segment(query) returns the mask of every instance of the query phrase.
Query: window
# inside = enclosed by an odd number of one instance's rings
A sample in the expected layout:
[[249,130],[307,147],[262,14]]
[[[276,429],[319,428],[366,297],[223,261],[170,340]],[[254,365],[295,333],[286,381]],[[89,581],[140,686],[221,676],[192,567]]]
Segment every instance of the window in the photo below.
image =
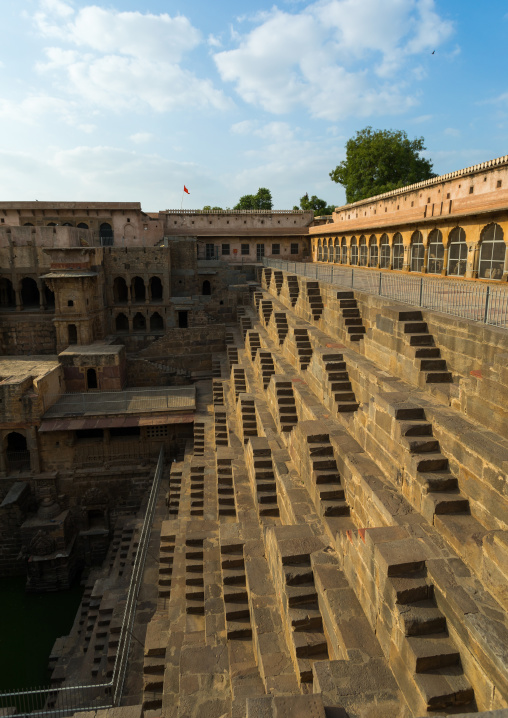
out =
[[351,238],[350,255],[350,264],[354,266],[358,265],[358,249],[356,236]]
[[186,310],[180,310],[182,311],[178,311],[178,324],[179,328],[187,328],[188,326],[188,311]]
[[367,266],[367,262],[368,252],[367,248],[366,237],[362,234],[359,241],[359,266]]
[[69,345],[73,345],[77,344],[77,328],[75,324],[69,324],[68,327],[68,341]]
[[467,256],[468,250],[466,242],[466,237],[464,229],[460,227],[456,227],[450,232],[449,241],[449,249],[447,273],[452,276],[464,276],[466,272],[467,262]]
[[424,256],[424,252],[423,237],[421,231],[415,231],[411,238],[411,272],[423,272]]
[[442,239],[442,234],[440,230],[434,229],[429,235],[429,250],[428,269],[428,273],[433,274],[440,274],[443,268],[444,256],[444,247]]
[[299,244],[297,243],[291,243],[290,250],[290,254],[294,255],[299,253]]
[[317,260],[320,261],[322,260],[322,243],[321,239],[318,239],[317,254]]
[[241,255],[249,255],[250,251],[249,244],[241,244]]
[[74,301],[71,299],[69,299],[67,303],[68,308],[69,307],[73,307],[74,305]]
[[334,262],[339,263],[340,263],[340,246],[338,237],[336,237],[334,241],[334,252],[335,256],[334,258]]
[[89,390],[92,389],[97,389],[98,387],[96,370],[93,368],[88,368],[86,373],[87,381],[87,387]]
[[503,237],[503,231],[498,224],[493,223],[485,227],[481,235],[481,244],[478,276],[482,278],[501,280],[503,273],[506,249]]
[[388,234],[382,234],[380,241],[380,268],[389,268],[390,266],[391,253],[390,248]]
[[401,234],[398,232],[394,235],[393,242],[393,270],[402,270],[403,266],[404,256],[404,252],[403,239]]
[[347,241],[345,237],[343,237],[341,241],[341,253],[342,251],[341,262],[343,264],[347,264]]
[[152,439],[156,438],[169,437],[169,425],[161,425],[157,426],[146,426],[146,437]]
[[378,251],[377,240],[375,235],[371,235],[369,242],[369,267],[377,267],[378,261]]
[[222,251],[221,249],[222,255],[230,255],[230,244],[222,244]]
[[272,254],[280,254],[280,245],[279,243],[276,243],[272,244]]

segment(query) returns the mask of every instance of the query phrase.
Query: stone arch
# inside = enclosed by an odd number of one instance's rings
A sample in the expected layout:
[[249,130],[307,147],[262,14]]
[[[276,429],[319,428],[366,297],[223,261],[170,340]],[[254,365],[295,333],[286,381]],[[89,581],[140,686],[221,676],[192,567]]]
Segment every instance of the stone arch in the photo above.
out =
[[5,456],[7,465],[8,472],[21,471],[26,471],[30,470],[30,455],[25,434],[20,431],[12,431],[4,437]]
[[152,301],[161,301],[163,298],[163,285],[160,277],[156,276],[152,276],[149,281],[150,292],[150,296]]
[[104,246],[109,246],[113,245],[113,230],[110,223],[104,222],[100,224],[99,231],[100,243]]
[[326,237],[323,241],[323,255],[322,260],[323,262],[327,262],[328,260],[328,243]]
[[391,258],[391,251],[388,234],[384,233],[380,239],[380,268],[384,268],[386,269],[390,268]]
[[85,222],[81,222],[77,224],[77,228],[84,229],[89,229],[89,228],[88,224],[84,223]]
[[129,223],[126,223],[124,227],[124,238],[127,239],[134,239],[135,237],[135,229],[133,225]]
[[64,222],[63,224],[62,222],[62,226],[73,226],[72,223],[68,222]]
[[121,276],[116,276],[113,282],[113,287],[114,303],[128,303],[128,291],[127,284],[125,278]]
[[33,223],[29,222],[25,222],[23,226],[34,226]]
[[430,233],[428,239],[428,257],[427,270],[429,274],[439,274],[442,272],[444,264],[444,248],[442,232],[438,229],[433,229]]
[[378,250],[377,239],[376,235],[371,235],[369,239],[369,262],[368,267],[377,267],[378,263]]
[[44,282],[43,287],[45,304],[47,309],[55,309],[55,295],[48,285]]
[[401,232],[396,232],[393,238],[393,263],[392,268],[395,270],[402,270],[403,266],[404,256],[404,251],[403,238]]
[[367,241],[365,235],[361,235],[359,241],[359,266],[367,266],[368,256]]
[[318,238],[317,247],[317,260],[320,261],[322,260],[322,242],[321,238]]
[[458,226],[451,230],[448,239],[448,255],[447,274],[453,276],[465,276],[467,267],[467,261],[468,249],[466,241],[466,233],[462,227]]
[[150,318],[150,330],[155,332],[164,330],[164,320],[162,316],[158,312],[154,312]]
[[36,307],[39,308],[40,304],[40,292],[36,280],[30,277],[24,277],[21,281],[21,301],[24,308],[32,308]]
[[423,234],[418,230],[411,235],[411,263],[410,268],[412,272],[420,272],[424,271],[424,264],[425,248],[423,242]]
[[495,223],[491,223],[483,228],[480,237],[480,251],[478,271],[478,276],[482,278],[500,280],[503,275],[506,252],[503,231],[499,224]]
[[119,313],[115,319],[115,330],[119,333],[129,333],[129,324],[127,316],[123,313]]
[[133,330],[139,332],[146,331],[146,318],[141,312],[137,312],[133,319]]
[[6,308],[12,307],[13,309],[16,305],[15,294],[14,290],[13,285],[10,279],[4,277],[0,277],[0,306]]
[[351,237],[350,246],[350,264],[355,267],[358,263],[358,249],[356,236]]
[[133,302],[144,302],[146,298],[146,289],[144,281],[140,276],[136,276],[132,279],[131,286],[131,296]]
[[202,284],[202,295],[206,296],[210,296],[212,292],[211,288],[211,284],[209,280],[205,279]]

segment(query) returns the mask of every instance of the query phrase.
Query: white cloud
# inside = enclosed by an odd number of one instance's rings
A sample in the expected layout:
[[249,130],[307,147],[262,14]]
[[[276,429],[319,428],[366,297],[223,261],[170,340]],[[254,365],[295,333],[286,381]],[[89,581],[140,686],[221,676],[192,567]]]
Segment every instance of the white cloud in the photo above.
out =
[[[45,49],[47,61],[37,63],[36,68],[41,73],[53,73],[59,85],[88,103],[115,110],[141,111],[148,106],[152,110],[163,112],[177,108],[190,107],[225,109],[231,104],[220,90],[216,89],[211,80],[199,78],[183,65],[185,56],[203,42],[200,32],[183,16],[172,17],[165,13],[158,15],[136,12],[121,12],[92,5],[83,7],[77,12],[58,0],[43,0],[40,11],[35,16],[35,24],[41,35],[60,42]],[[72,45],[74,49],[64,49],[63,43]]]
[[334,121],[349,115],[363,116],[402,112],[416,103],[416,97],[410,93],[404,79],[411,58],[435,48],[450,36],[453,29],[451,23],[441,20],[434,8],[434,0],[341,0],[318,0],[298,12],[290,13],[275,8],[250,32],[241,36],[232,35],[237,48],[216,53],[214,59],[223,80],[234,83],[236,90],[243,100],[275,113],[286,113],[301,107],[307,108],[311,115]]
[[459,129],[455,128],[447,128],[443,130],[443,134],[447,136],[454,137],[458,137],[461,135],[461,131]]
[[149,132],[138,132],[130,135],[129,139],[136,144],[140,144],[145,143],[149,141],[154,138],[153,134]]
[[294,132],[290,125],[285,122],[271,122],[261,126],[257,121],[246,120],[235,124],[231,126],[231,130],[234,134],[245,135],[252,135],[272,142],[285,141],[293,138]]
[[89,134],[96,129],[94,124],[83,122],[83,114],[77,103],[50,96],[39,95],[37,96],[30,96],[19,102],[0,98],[0,118],[28,125],[37,125],[49,116],[54,121],[58,121],[77,128]]

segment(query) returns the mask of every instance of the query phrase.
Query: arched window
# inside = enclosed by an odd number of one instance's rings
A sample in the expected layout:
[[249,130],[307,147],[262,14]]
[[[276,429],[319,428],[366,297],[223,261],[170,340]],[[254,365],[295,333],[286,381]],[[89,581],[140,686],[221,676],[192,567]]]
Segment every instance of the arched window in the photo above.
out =
[[450,232],[449,239],[449,245],[447,274],[453,276],[465,276],[467,264],[467,258],[468,250],[466,242],[466,237],[464,229],[460,227],[456,227]]
[[333,263],[334,259],[333,240],[334,239],[330,238],[328,240],[328,261]]
[[97,374],[95,368],[88,368],[86,373],[87,383],[87,387],[89,390],[92,389],[96,389],[98,388],[97,379]]
[[397,232],[394,236],[393,241],[393,270],[402,270],[403,267],[404,253],[403,239],[401,233]]
[[334,262],[339,263],[340,261],[340,245],[338,237],[336,237],[334,241]]
[[85,222],[81,222],[77,224],[77,228],[85,229],[89,229],[88,224],[84,223]]
[[204,280],[202,286],[202,295],[206,296],[210,296],[211,294],[211,285],[209,280]]
[[502,278],[503,274],[506,249],[503,237],[503,231],[498,224],[494,223],[486,226],[482,231],[480,240],[481,244],[478,277],[483,278],[494,279],[498,280]]
[[355,236],[354,235],[351,239],[350,252],[350,264],[354,266],[358,265],[358,251],[357,240]]
[[326,239],[324,239],[323,242],[323,261],[326,262],[328,261],[328,244]]
[[343,264],[347,264],[347,242],[346,237],[342,237],[341,244],[341,255],[342,253],[341,259],[341,263]]
[[127,316],[123,313],[121,313],[116,316],[115,323],[115,327],[117,332],[122,333],[127,333],[129,330],[129,324]]
[[434,228],[429,235],[428,245],[429,249],[428,254],[428,273],[433,274],[440,274],[443,268],[444,256],[444,247],[442,239],[442,234],[440,230]]
[[2,277],[0,279],[0,306],[5,308],[10,307],[15,307],[15,295],[12,283],[9,279]]
[[389,242],[389,237],[385,232],[380,239],[380,267],[386,269],[390,267],[391,256],[391,252]]
[[49,309],[54,309],[55,307],[55,297],[54,292],[50,289],[46,283],[44,283],[44,295],[46,306]]
[[162,316],[157,312],[156,312],[151,315],[150,320],[150,331],[156,332],[164,330],[164,321]]
[[26,277],[22,279],[21,288],[21,299],[22,303],[25,308],[32,308],[39,307],[40,303],[40,295],[37,283],[33,278]]
[[102,246],[113,246],[113,232],[112,228],[110,224],[105,222],[100,224],[99,232],[100,242]]
[[56,226],[56,223],[54,222],[50,222],[46,225],[49,226],[54,226],[52,227]]
[[317,260],[320,261],[322,260],[322,245],[321,238],[318,239],[317,250]]
[[72,223],[67,222],[65,222],[61,224],[63,225],[61,226],[73,226]]
[[378,252],[377,239],[375,235],[371,235],[369,242],[369,267],[377,267],[378,261]]
[[18,432],[12,432],[7,435],[5,442],[7,465],[9,472],[13,472],[30,471],[30,454],[28,450],[26,437]]
[[136,313],[133,319],[133,330],[136,331],[146,331],[146,320],[144,315],[139,312],[137,313]]
[[423,234],[419,231],[415,231],[411,238],[411,272],[423,272],[424,256],[425,251],[423,243]]
[[34,226],[33,223],[29,222],[25,222],[23,226]]
[[133,297],[133,301],[138,302],[144,302],[146,298],[146,290],[144,282],[142,278],[138,276],[135,276],[132,281],[131,296]]
[[150,287],[151,297],[152,301],[159,301],[163,299],[163,287],[161,279],[155,276],[150,278]]
[[68,330],[68,344],[71,345],[76,345],[77,343],[77,328],[75,324],[69,324],[67,328]]
[[365,235],[361,235],[359,242],[359,266],[367,266],[368,252],[367,247],[367,243]]
[[123,277],[116,277],[114,280],[113,285],[114,303],[127,303],[128,299],[128,291],[126,282]]

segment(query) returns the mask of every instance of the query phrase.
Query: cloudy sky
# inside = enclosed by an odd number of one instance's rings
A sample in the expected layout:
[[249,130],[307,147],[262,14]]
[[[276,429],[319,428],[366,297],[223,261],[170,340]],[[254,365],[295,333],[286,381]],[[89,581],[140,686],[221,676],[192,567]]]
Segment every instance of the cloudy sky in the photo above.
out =
[[504,0],[309,0],[251,0],[243,5],[235,0],[144,0],[112,0],[95,4],[80,0],[19,0],[2,5],[2,42],[0,46],[0,200],[140,201],[145,211],[181,207],[183,184],[191,190],[182,203],[188,210],[209,204],[232,208],[242,194],[255,193],[261,185],[271,189],[276,209],[290,209],[306,191],[339,206],[345,199],[343,188],[330,181],[329,174],[344,156],[346,139],[368,124],[377,129],[405,129],[410,137],[425,136],[428,156],[440,174],[508,153],[508,2]]

